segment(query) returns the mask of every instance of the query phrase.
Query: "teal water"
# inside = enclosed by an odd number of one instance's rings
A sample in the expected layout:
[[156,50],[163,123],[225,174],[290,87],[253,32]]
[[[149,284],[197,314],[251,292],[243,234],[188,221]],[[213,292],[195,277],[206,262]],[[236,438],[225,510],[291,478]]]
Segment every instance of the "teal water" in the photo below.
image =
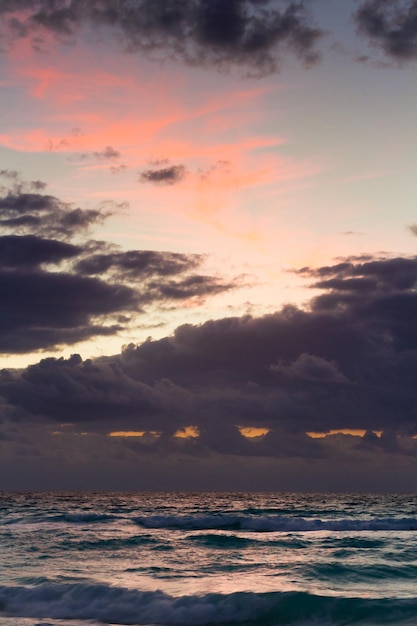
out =
[[214,494],[4,494],[0,495],[0,626],[108,624],[178,625],[233,624],[245,626],[295,624],[299,626],[353,624],[367,626],[381,624],[417,624],[417,495]]

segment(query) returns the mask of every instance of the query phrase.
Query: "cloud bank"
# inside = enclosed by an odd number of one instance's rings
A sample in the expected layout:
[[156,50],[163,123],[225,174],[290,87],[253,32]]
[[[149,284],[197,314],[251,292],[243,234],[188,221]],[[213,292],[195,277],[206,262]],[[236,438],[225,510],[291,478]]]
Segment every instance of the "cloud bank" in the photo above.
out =
[[[415,330],[417,258],[373,258],[366,261],[349,260],[332,266],[299,270],[326,292],[312,299],[309,310],[288,306],[273,314],[256,318],[249,316],[212,320],[198,326],[186,324],[179,327],[172,336],[126,347],[121,354],[92,361],[74,355],[68,360],[48,358],[20,372],[2,372],[0,391],[5,400],[4,409],[27,423],[70,423],[73,430],[103,437],[112,432],[155,433],[149,437],[125,438],[122,444],[145,454],[178,452],[205,457],[214,454],[272,458],[326,459],[333,454],[326,441],[308,437],[305,433],[360,429],[386,433],[381,437],[366,435],[354,449],[414,457],[417,451],[412,438],[417,432],[415,390],[417,381],[417,334]],[[129,271],[168,276],[180,274],[198,260],[136,253],[128,260],[122,255],[102,255],[85,262],[91,273],[114,269],[115,273]],[[100,289],[106,290],[103,299],[110,310],[120,301],[112,295],[113,284],[99,284],[98,295],[93,291],[95,306],[101,314]],[[243,427],[261,427],[267,434],[251,441],[241,433]],[[174,435],[191,424],[199,434],[198,438],[180,439]],[[137,294],[119,288],[118,297],[124,306],[137,298]],[[85,305],[75,304],[86,315],[92,305],[88,297]],[[43,319],[50,319],[43,310]]]
[[[99,469],[103,488],[244,488],[377,489],[380,481],[384,489],[413,488],[417,456],[417,333],[414,325],[417,313],[417,257],[378,257],[370,255],[343,260],[333,265],[298,270],[319,293],[305,309],[289,305],[269,315],[234,317],[212,320],[199,325],[183,324],[169,337],[126,346],[120,354],[89,360],[75,354],[70,358],[46,358],[22,370],[3,370],[0,374],[0,442],[4,475],[18,465],[20,479],[7,485],[55,485],[49,478],[58,455],[63,469],[57,484],[59,488],[83,486],[80,467],[91,476],[93,466]],[[199,273],[201,256],[138,250],[124,251],[84,239],[84,220],[75,220],[63,239],[44,235],[42,218],[31,233],[5,234],[0,238],[1,338],[2,351],[16,352],[76,341],[82,336],[116,332],[144,307],[169,302],[184,303],[234,286]],[[49,196],[21,190],[6,192],[1,205],[21,216],[52,214],[52,232],[59,233],[66,214],[74,209]],[[88,488],[98,485],[91,479]]]

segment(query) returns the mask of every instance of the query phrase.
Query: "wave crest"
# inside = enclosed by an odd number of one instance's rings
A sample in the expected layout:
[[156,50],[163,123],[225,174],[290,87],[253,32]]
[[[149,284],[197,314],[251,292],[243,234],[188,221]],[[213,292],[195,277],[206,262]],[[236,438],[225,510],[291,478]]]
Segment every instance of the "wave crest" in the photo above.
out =
[[242,624],[246,626],[260,623],[264,626],[287,624],[301,624],[306,622],[336,624],[361,624],[371,617],[377,624],[382,617],[385,623],[389,623],[391,616],[398,623],[399,619],[417,619],[417,597],[408,600],[341,598],[311,595],[303,592],[275,592],[265,593],[237,592],[229,594],[219,594],[213,593],[201,596],[190,596],[172,597],[161,591],[141,591],[98,584],[69,584],[61,585],[49,583],[33,587],[0,587],[0,609],[5,616],[40,618],[96,620],[116,624],[195,625]]
[[143,527],[157,529],[162,528],[192,530],[240,530],[260,532],[306,532],[326,530],[333,531],[417,531],[417,518],[377,518],[360,520],[356,519],[336,519],[332,520],[310,519],[300,517],[272,516],[259,517],[224,515],[198,516],[170,516],[154,515],[152,516],[142,516],[134,518],[135,523]]

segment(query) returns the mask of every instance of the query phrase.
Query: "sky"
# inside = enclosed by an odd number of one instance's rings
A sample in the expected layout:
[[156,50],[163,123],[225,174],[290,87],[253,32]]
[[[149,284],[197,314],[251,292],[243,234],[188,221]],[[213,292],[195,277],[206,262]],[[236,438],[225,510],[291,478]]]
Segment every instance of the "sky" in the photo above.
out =
[[415,491],[417,487],[417,190],[415,174],[417,157],[417,1],[409,0],[1,0],[0,17],[0,490],[56,490]]

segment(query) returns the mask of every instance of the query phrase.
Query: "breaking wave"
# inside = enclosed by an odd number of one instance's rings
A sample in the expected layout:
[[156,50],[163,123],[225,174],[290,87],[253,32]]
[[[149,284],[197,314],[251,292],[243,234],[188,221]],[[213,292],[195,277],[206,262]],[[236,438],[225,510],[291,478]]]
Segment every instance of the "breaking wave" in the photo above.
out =
[[206,595],[173,597],[161,591],[142,591],[98,584],[71,584],[61,585],[48,583],[33,587],[16,587],[0,586],[0,610],[3,616],[60,619],[72,619],[95,620],[115,624],[194,625],[198,626],[214,624],[236,624],[274,626],[285,624],[351,624],[390,623],[417,618],[417,598],[405,599],[384,598],[380,599],[343,598],[313,595],[303,592],[275,592],[265,593],[237,592],[229,594],[210,593]]
[[240,530],[262,532],[301,532],[326,530],[333,531],[417,531],[417,518],[400,518],[346,519],[327,520],[277,516],[271,517],[256,517],[227,515],[191,516],[170,516],[154,515],[152,516],[143,516],[134,518],[135,523],[143,527],[157,529],[161,528],[172,529],[195,530]]

